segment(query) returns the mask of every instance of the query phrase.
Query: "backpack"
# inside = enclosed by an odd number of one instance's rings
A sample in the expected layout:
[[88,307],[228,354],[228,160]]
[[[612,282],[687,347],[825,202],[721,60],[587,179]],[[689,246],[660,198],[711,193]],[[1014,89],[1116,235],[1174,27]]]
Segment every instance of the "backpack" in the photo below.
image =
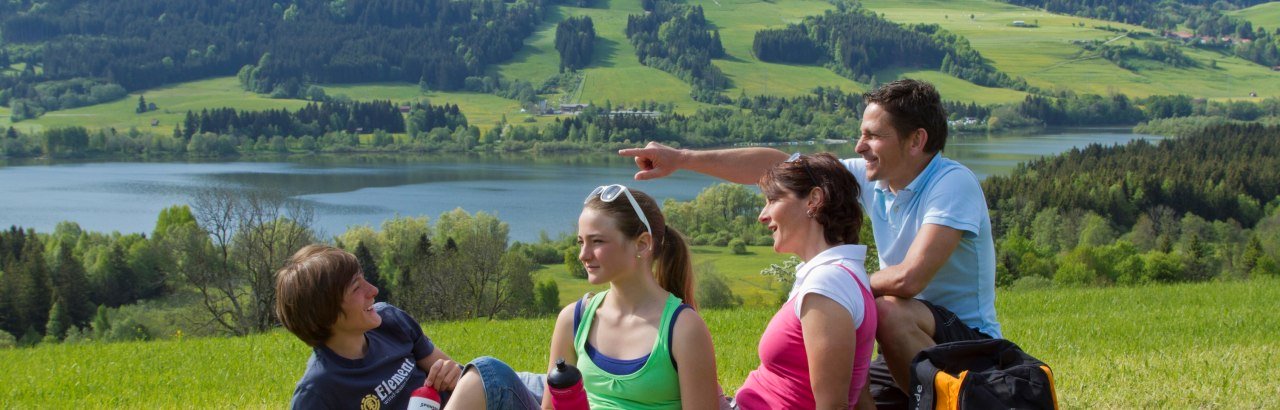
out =
[[913,358],[909,402],[909,408],[917,410],[936,409],[1057,409],[1057,404],[1052,372],[1046,364],[1022,351],[1016,344],[1004,339],[984,339],[943,343],[923,350]]

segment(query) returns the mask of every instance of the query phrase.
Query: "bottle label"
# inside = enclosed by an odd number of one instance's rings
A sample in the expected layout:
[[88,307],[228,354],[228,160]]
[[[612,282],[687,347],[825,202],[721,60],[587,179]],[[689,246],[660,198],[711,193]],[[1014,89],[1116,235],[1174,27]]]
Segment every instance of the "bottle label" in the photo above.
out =
[[439,402],[425,397],[415,397],[410,398],[408,410],[438,410],[442,407]]

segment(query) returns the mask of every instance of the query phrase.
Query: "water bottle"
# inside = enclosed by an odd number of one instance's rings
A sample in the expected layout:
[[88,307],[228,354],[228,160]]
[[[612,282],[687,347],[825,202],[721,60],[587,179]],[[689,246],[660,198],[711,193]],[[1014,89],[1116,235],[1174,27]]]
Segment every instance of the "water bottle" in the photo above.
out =
[[555,410],[585,410],[589,409],[586,393],[582,381],[582,376],[579,370],[575,367],[566,363],[562,357],[556,360],[556,366],[547,374],[547,381],[551,396],[551,401]]
[[441,410],[441,398],[436,389],[429,385],[425,385],[413,391],[410,398],[408,406],[408,410]]

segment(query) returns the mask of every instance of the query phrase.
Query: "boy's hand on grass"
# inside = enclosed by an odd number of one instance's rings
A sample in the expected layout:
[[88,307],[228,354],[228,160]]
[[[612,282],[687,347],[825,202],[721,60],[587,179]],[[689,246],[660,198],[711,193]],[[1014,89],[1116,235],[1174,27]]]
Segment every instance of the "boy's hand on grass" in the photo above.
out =
[[462,374],[462,366],[453,360],[445,359],[441,359],[432,364],[427,376],[425,385],[429,385],[440,391],[452,391],[456,385]]

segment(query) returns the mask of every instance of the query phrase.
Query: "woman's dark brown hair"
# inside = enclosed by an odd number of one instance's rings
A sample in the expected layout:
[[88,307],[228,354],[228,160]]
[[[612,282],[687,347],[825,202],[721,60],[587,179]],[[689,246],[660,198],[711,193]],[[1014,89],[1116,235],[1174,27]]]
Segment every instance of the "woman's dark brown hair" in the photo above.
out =
[[763,193],[768,197],[780,197],[789,192],[802,199],[808,198],[814,188],[822,190],[824,200],[816,208],[813,217],[823,227],[825,240],[832,245],[859,243],[859,234],[863,220],[863,212],[858,200],[860,189],[855,178],[836,157],[828,153],[821,153],[813,155],[802,155],[794,161],[780,163],[771,168],[760,179],[758,183]]

